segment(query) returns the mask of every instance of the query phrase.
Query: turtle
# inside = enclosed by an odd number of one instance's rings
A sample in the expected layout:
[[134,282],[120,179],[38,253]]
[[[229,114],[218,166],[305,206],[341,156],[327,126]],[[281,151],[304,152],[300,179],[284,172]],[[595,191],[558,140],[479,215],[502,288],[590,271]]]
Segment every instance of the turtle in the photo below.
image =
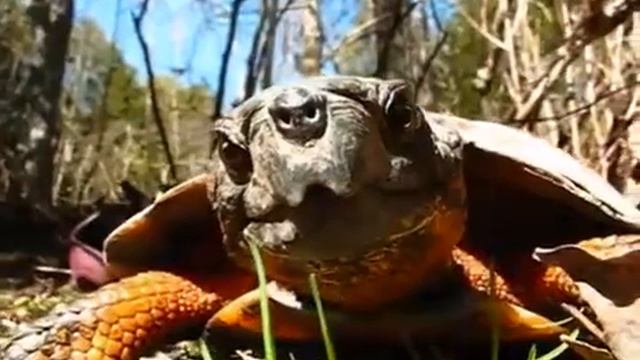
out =
[[[102,252],[109,280],[107,285],[23,328],[4,348],[4,359],[135,359],[185,328],[206,328],[212,335],[259,336],[261,329],[258,288],[250,244],[254,245],[264,263],[275,337],[284,341],[305,342],[321,337],[314,303],[308,279],[313,273],[334,336],[386,341],[406,333],[427,339],[455,336],[463,341],[476,341],[496,326],[503,341],[546,338],[566,332],[566,328],[553,319],[561,302],[582,304],[574,279],[560,268],[537,263],[531,256],[533,249],[615,234],[637,233],[640,228],[640,211],[601,176],[549,142],[511,126],[429,111],[415,104],[413,87],[405,80],[336,75],[315,77],[263,89],[214,122],[215,148],[209,169],[158,196],[154,202],[119,225],[105,240]],[[467,331],[458,331],[462,321],[468,324]]]

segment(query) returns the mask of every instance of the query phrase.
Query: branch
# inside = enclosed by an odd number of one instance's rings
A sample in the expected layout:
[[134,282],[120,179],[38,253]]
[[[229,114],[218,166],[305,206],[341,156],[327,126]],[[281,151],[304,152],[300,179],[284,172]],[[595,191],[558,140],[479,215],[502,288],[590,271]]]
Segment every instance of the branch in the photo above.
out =
[[116,0],[115,23],[111,35],[111,46],[109,64],[103,83],[103,92],[101,97],[101,101],[98,123],[98,135],[95,147],[95,160],[80,182],[79,188],[77,192],[75,201],[82,204],[83,196],[98,167],[98,163],[102,161],[101,157],[107,125],[107,117],[112,114],[108,114],[108,98],[110,94],[110,88],[116,68],[115,63],[116,56],[118,51],[115,44],[120,22],[121,0]]
[[640,8],[640,0],[634,0],[632,1],[624,2],[619,6],[613,9],[603,8],[587,17],[576,29],[568,40],[556,50],[556,56],[552,61],[548,69],[538,82],[534,89],[530,91],[529,95],[521,107],[514,109],[510,118],[514,121],[525,121],[538,106],[546,96],[550,87],[553,86],[563,73],[566,68],[575,60],[585,47],[601,37],[605,36],[627,20],[632,14]]
[[155,77],[151,63],[150,55],[148,45],[142,33],[142,23],[147,12],[148,8],[149,0],[143,0],[140,10],[138,14],[131,13],[132,19],[134,26],[135,33],[142,50],[148,82],[148,87],[150,92],[151,106],[154,120],[158,130],[172,179],[176,182],[178,181],[177,171],[170,148],[159,106],[155,85]]
[[395,14],[391,28],[390,28],[381,51],[378,55],[378,61],[374,76],[381,77],[387,72],[389,54],[393,40],[400,26],[418,4],[417,2],[410,3],[405,11],[400,11],[402,7],[403,1],[398,1],[398,5],[395,11]]
[[389,14],[385,14],[378,17],[375,17],[364,22],[351,30],[349,34],[345,35],[342,39],[330,52],[330,56],[334,57],[344,48],[356,42],[367,38],[373,35],[380,35],[380,30],[376,28],[378,27],[380,22],[387,20],[391,15]]
[[214,111],[212,115],[212,121],[214,121],[221,116],[221,111],[225,93],[227,72],[236,32],[238,16],[240,8],[244,0],[234,0],[231,6],[230,25],[225,48],[222,56],[222,60],[218,80],[218,86],[216,94],[216,102],[214,105]]
[[447,40],[449,35],[448,32],[443,32],[442,35],[436,44],[434,48],[425,61],[422,65],[420,70],[420,74],[415,84],[415,94],[416,100],[419,93],[419,90],[423,85],[427,77],[428,72],[431,67],[433,62],[442,49]]
[[527,124],[540,122],[552,120],[562,120],[566,118],[588,110],[600,102],[623,91],[629,90],[637,86],[640,86],[640,82],[633,82],[627,85],[601,93],[592,101],[584,105],[558,115],[543,117],[532,118],[522,121]]
[[431,0],[430,3],[433,18],[437,29],[442,34],[440,38],[436,44],[434,48],[425,61],[422,65],[420,71],[420,75],[416,81],[415,86],[414,101],[416,101],[418,97],[420,89],[423,85],[427,77],[428,72],[431,67],[433,62],[442,49],[447,40],[449,35],[447,31],[443,30],[441,22],[435,8],[435,1]]
[[253,36],[251,48],[247,61],[247,71],[245,80],[243,97],[245,101],[254,94],[258,75],[258,70],[256,67],[256,62],[263,30],[267,19],[267,12],[261,11],[260,19]]
[[[269,11],[269,25],[264,44],[262,47],[257,68],[263,71],[262,84],[262,88],[265,88],[271,85],[271,70],[273,53],[273,49],[277,27],[285,13],[290,10],[294,0],[288,0],[282,8],[276,11],[277,5],[277,0],[275,0],[273,9],[266,10],[266,5],[264,11]],[[268,2],[265,0],[264,5]]]

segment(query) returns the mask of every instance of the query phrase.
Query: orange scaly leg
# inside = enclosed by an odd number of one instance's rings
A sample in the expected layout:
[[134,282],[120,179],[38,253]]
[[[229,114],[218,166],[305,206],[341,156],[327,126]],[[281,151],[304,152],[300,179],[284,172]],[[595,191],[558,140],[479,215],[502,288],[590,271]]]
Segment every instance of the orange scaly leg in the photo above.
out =
[[192,326],[204,325],[209,318],[222,306],[221,300],[217,295],[205,292],[192,283],[180,277],[165,272],[145,272],[105,286],[60,312],[52,314],[34,323],[30,328],[11,340],[5,349],[2,358],[8,360],[55,360],[59,359],[82,360],[133,360],[140,356],[151,346],[179,331]]
[[[514,304],[527,306],[566,302],[575,304],[581,302],[577,286],[573,280],[562,268],[539,263],[529,257],[521,256],[514,256],[509,265],[499,264],[494,277],[493,294],[497,299],[506,301]],[[491,292],[491,271],[488,265],[478,258],[459,248],[455,248],[452,254],[454,261],[461,269],[470,286],[476,290],[486,294]],[[501,267],[509,270],[508,274],[500,270]]]

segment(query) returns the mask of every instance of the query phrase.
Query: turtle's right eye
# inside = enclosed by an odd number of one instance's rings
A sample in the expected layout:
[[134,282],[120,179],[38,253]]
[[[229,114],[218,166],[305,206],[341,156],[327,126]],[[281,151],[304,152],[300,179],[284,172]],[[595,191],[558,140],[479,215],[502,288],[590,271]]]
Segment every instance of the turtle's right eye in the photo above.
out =
[[244,148],[234,143],[224,136],[218,144],[218,150],[220,158],[224,165],[232,181],[238,184],[246,184],[250,179],[253,168],[251,158],[249,152]]

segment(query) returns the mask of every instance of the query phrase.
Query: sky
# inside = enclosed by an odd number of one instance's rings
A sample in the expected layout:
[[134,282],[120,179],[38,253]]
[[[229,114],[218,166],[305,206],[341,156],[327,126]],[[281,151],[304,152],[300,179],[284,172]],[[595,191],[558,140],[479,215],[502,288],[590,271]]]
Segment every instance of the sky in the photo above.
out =
[[[150,49],[153,68],[156,74],[171,74],[173,69],[188,69],[179,79],[185,84],[204,84],[215,90],[223,50],[225,45],[229,23],[228,13],[230,1],[202,0],[151,0],[143,25],[143,32]],[[116,43],[127,63],[135,67],[141,80],[146,79],[142,53],[134,31],[131,15],[132,11],[138,11],[140,0],[75,0],[76,19],[92,18],[104,32],[107,37]],[[242,95],[242,88],[246,72],[245,64],[249,53],[254,30],[258,21],[261,0],[245,0],[240,11],[240,15],[227,78],[226,94],[224,104],[228,105],[232,100]],[[351,27],[357,12],[358,0],[323,0],[323,28],[329,41],[335,40],[339,35]],[[274,68],[274,82],[283,83],[295,80],[298,76],[293,69],[292,58],[283,56],[283,51],[276,51],[276,60]],[[332,73],[332,68],[328,66],[323,69],[324,74]]]

